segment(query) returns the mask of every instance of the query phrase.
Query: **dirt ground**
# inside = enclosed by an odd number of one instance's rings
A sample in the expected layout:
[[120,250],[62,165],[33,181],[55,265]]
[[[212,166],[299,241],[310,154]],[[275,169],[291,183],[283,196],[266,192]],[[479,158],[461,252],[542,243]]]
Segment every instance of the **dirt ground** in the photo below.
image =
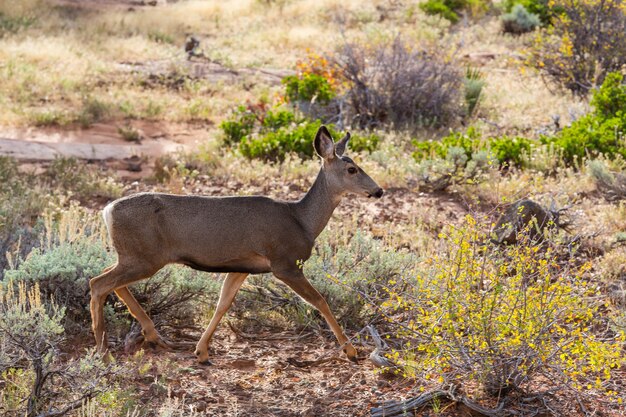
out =
[[[396,397],[409,387],[402,388],[386,377],[376,373],[372,364],[365,360],[358,364],[351,363],[342,356],[335,342],[311,335],[300,336],[289,332],[265,329],[253,335],[236,334],[224,324],[215,335],[212,345],[211,366],[197,365],[192,353],[192,347],[187,351],[165,352],[150,352],[148,356],[160,361],[170,361],[177,367],[176,378],[163,380],[155,367],[137,381],[137,388],[141,393],[142,407],[149,409],[154,396],[169,396],[177,399],[186,407],[191,407],[210,416],[355,416],[368,415],[370,407],[386,398]],[[329,358],[328,362],[304,368],[294,365],[298,361],[312,361]],[[163,384],[170,386],[169,394]]]

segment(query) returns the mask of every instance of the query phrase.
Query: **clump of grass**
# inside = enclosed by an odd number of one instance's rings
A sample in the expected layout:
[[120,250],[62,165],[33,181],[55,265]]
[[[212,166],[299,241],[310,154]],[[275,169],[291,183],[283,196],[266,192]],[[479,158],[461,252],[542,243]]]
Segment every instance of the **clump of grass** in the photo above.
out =
[[142,138],[140,131],[130,125],[123,126],[119,126],[117,130],[120,135],[125,141],[138,143],[141,142]]
[[111,105],[93,97],[89,96],[83,99],[83,106],[76,119],[83,128],[87,128],[93,124],[101,121],[111,113]]
[[484,75],[481,71],[475,68],[468,67],[464,78],[465,94],[465,100],[467,108],[467,115],[472,117],[481,99],[483,88],[486,83]]
[[501,19],[504,32],[517,35],[533,31],[541,25],[540,17],[535,14],[528,12],[522,4],[516,4],[512,9],[510,13],[503,15]]
[[72,119],[69,115],[67,111],[55,109],[45,109],[32,112],[29,116],[31,123],[35,126],[40,127],[61,126],[65,126],[69,124]]

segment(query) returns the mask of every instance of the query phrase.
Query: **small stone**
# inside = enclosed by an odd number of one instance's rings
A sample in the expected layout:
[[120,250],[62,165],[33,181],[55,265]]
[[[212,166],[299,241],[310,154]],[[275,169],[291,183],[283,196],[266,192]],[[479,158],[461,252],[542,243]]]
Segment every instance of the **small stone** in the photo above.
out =
[[155,382],[150,385],[148,392],[153,396],[157,396],[166,395],[168,390],[167,389],[164,385]]
[[196,412],[197,411],[202,412],[206,410],[207,408],[207,403],[204,401],[198,401],[195,405]]

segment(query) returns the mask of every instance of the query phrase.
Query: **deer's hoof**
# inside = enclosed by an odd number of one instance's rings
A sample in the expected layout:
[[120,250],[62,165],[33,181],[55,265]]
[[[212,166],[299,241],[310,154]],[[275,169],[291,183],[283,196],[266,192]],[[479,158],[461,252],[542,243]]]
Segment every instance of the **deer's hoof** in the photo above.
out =
[[343,352],[345,353],[349,360],[355,363],[358,363],[357,352],[357,350],[350,344],[349,344],[343,348]]
[[203,365],[208,366],[212,365],[208,358],[208,351],[201,351],[200,349],[196,349],[194,353],[196,355],[197,361],[200,365]]
[[155,350],[172,350],[172,346],[171,346],[161,338],[159,336],[158,338],[149,340],[145,339],[143,344],[147,347],[152,349]]

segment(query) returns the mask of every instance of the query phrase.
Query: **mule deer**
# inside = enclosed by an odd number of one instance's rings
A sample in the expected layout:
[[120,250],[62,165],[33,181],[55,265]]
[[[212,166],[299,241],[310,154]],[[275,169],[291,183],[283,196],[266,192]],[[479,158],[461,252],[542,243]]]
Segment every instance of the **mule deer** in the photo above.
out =
[[349,359],[356,361],[357,353],[333,315],[326,301],[306,279],[301,268],[301,263],[309,258],[316,238],[322,232],[343,195],[349,192],[380,198],[384,191],[348,157],[342,156],[349,140],[349,134],[335,144],[328,130],[323,125],[317,132],[314,142],[315,151],[323,159],[321,169],[312,187],[300,201],[286,202],[260,196],[226,197],[183,196],[158,193],[141,193],[116,200],[104,208],[103,215],[118,258],[117,263],[90,281],[91,293],[91,313],[94,333],[98,350],[104,352],[107,347],[103,309],[104,302],[110,292],[115,291],[141,325],[146,342],[167,347],[155,329],[154,324],[127,288],[129,284],[150,277],[166,264],[177,263],[207,272],[227,272],[215,312],[206,330],[197,344],[195,352],[199,363],[208,363],[208,344],[219,322],[231,305],[236,294],[249,274],[272,273],[320,312],[332,330]]

